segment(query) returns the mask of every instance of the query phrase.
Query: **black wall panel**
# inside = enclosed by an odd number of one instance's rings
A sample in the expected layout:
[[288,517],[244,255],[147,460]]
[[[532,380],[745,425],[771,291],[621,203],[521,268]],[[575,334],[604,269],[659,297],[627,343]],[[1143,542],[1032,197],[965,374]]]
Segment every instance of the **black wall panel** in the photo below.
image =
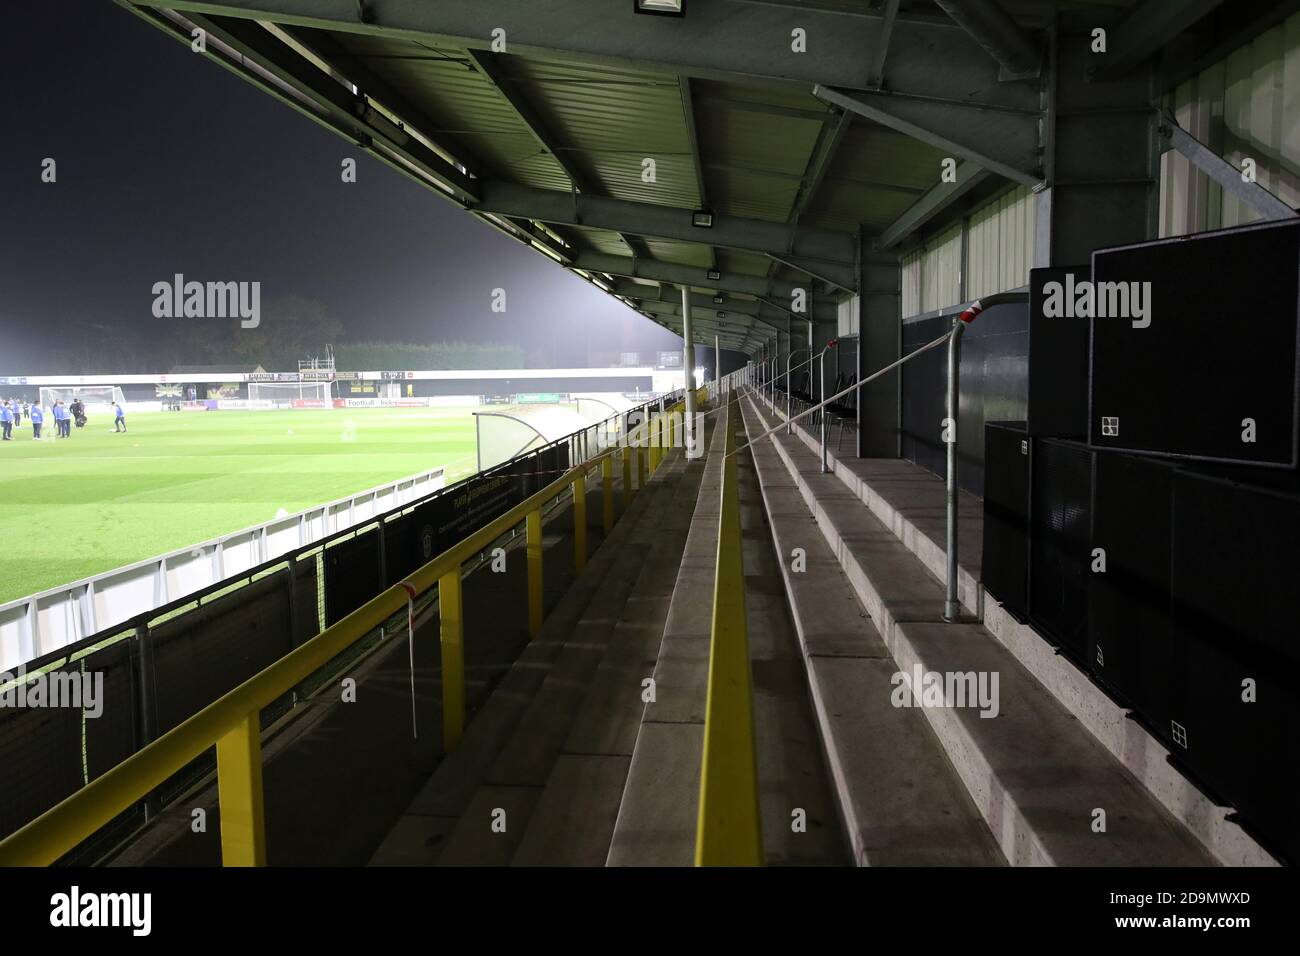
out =
[[[1300,615],[1300,591],[1294,579],[1300,559],[1300,496],[1182,469],[1174,477],[1174,520],[1172,576],[1174,649],[1170,665],[1171,697],[1168,735],[1174,758],[1217,794],[1230,800],[1246,824],[1293,863],[1300,862],[1300,831],[1288,775],[1300,760],[1300,691],[1296,677],[1300,656],[1296,633]],[[1255,682],[1255,702],[1243,700],[1247,680]]]
[[1071,287],[1068,279],[1087,281],[1091,276],[1091,265],[1074,267],[1035,269],[1030,272],[1030,295],[1027,429],[1032,436],[1086,440],[1088,433],[1088,402],[1090,322],[1087,318],[1045,314],[1045,287],[1054,282],[1061,284],[1061,299]]
[[[982,313],[963,335],[959,405],[959,486],[982,497],[984,486],[984,425],[986,421],[1022,421],[1026,419],[1028,348],[1028,306],[1024,303],[995,306]],[[902,366],[902,456],[939,475],[946,475],[946,450],[940,438],[946,398],[946,348],[941,346]],[[903,325],[903,351],[904,355],[944,333],[951,325],[952,317],[935,317]]]
[[373,529],[326,548],[324,552],[326,611],[326,625],[330,627],[384,590],[380,566],[380,537],[377,529]]
[[1170,587],[1173,468],[1169,462],[1115,453],[1095,454],[1091,547],[1105,549],[1106,571],[1089,574],[1088,643],[1087,664],[1093,676],[1119,700],[1137,711],[1145,723],[1162,736],[1167,736],[1169,672],[1171,650]]
[[1031,545],[1029,615],[1033,625],[1063,651],[1080,661],[1086,657],[1088,630],[1088,594],[1091,559],[1092,451],[1080,443],[1051,439],[1037,439],[1034,444],[1032,466]]
[[1020,622],[1025,622],[1028,616],[1031,443],[1022,421],[985,424],[985,486],[981,573],[984,586]]
[[[1131,320],[1119,317],[1094,318],[1092,325],[1090,440],[1096,446],[1205,460],[1293,467],[1297,464],[1298,389],[1297,362],[1300,355],[1300,220],[1290,220],[1095,252],[1092,262],[1095,283],[1150,283],[1149,327],[1135,328]],[[1244,419],[1255,420],[1255,442],[1242,440]]]

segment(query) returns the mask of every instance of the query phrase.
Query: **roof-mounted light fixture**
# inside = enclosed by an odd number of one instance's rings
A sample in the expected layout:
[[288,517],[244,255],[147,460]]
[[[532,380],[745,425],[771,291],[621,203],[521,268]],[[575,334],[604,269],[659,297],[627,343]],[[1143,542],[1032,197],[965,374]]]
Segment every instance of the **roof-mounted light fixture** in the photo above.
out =
[[634,0],[634,12],[640,14],[680,17],[684,15],[684,0]]
[[713,301],[714,304],[720,305],[724,303],[724,297],[721,293],[714,296]]
[[719,281],[721,278],[721,271],[711,269],[707,271],[707,279],[713,281]]
[[692,212],[692,225],[696,227],[709,228],[713,227],[713,212],[706,210],[696,210]]

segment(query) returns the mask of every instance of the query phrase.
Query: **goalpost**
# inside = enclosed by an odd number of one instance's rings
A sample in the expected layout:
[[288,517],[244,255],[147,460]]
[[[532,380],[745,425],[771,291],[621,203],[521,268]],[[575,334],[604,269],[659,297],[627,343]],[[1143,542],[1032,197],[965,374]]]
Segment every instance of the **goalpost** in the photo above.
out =
[[79,386],[75,387],[40,387],[40,403],[43,408],[48,409],[52,408],[56,401],[62,401],[66,408],[79,398],[87,407],[108,407],[115,403],[125,406],[125,399],[121,388],[117,386]]
[[297,381],[299,382],[249,382],[249,401],[268,401],[280,404],[289,404],[295,401],[319,401],[327,403],[331,401],[330,382]]

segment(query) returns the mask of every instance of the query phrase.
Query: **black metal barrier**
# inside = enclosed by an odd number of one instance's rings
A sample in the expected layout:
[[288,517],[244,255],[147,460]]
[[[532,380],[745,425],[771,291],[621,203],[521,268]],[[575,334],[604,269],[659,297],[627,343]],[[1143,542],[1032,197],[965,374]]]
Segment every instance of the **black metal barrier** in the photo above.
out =
[[[26,663],[22,682],[0,677],[0,692],[8,697],[0,713],[0,839],[16,830],[289,652],[460,540],[506,512],[572,466],[574,441],[594,452],[594,425],[346,530],[287,553],[234,577]],[[215,754],[209,751],[67,858],[64,862],[87,864],[130,833],[160,807],[185,792],[215,768]],[[34,687],[78,680],[84,675],[102,676],[102,692],[95,705],[102,715],[91,717],[80,707],[17,706]],[[312,688],[300,688],[262,711],[263,729],[288,713]],[[635,427],[657,400],[626,413],[626,423]]]

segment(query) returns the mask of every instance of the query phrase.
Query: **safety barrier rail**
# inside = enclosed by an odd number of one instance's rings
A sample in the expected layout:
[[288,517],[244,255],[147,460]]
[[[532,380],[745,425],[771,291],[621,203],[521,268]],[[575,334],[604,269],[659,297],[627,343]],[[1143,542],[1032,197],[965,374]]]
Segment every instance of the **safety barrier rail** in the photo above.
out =
[[600,468],[603,494],[602,525],[608,533],[614,522],[612,477],[615,457],[622,456],[625,478],[633,468],[643,477],[663,460],[654,440],[674,437],[673,415],[685,407],[682,401],[652,416],[643,428],[652,436],[645,454],[632,442],[592,456],[446,551],[111,769],[0,842],[0,865],[51,865],[211,747],[215,746],[223,865],[260,866],[266,863],[260,711],[406,609],[420,596],[436,590],[439,607],[444,750],[449,751],[460,743],[465,723],[464,622],[461,566],[519,524],[525,525],[529,632],[535,638],[543,623],[543,583],[542,509],[572,488],[575,527],[574,564],[580,572],[587,561],[586,484],[588,472]]
[[725,450],[723,460],[706,709],[695,856],[696,866],[758,866],[763,862],[758,797],[757,765],[753,715],[753,697],[745,603],[745,588],[735,440],[737,401],[734,391],[729,396],[724,418]]

